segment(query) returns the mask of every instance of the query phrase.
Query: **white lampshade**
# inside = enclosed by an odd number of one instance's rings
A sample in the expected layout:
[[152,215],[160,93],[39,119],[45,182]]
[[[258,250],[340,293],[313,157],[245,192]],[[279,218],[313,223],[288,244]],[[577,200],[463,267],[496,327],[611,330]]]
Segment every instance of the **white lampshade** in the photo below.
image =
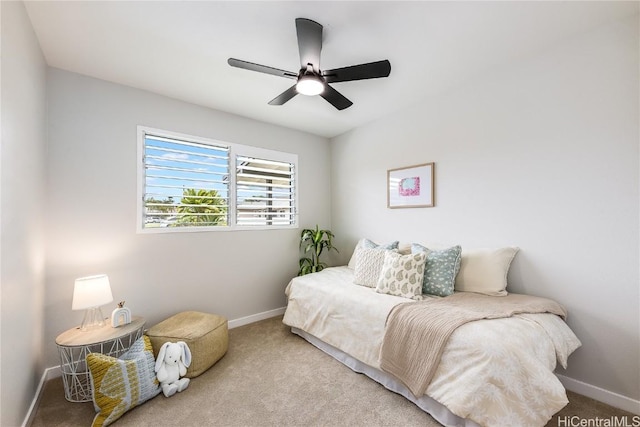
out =
[[94,329],[103,327],[105,325],[104,318],[100,308],[101,305],[111,302],[113,299],[108,276],[103,274],[75,279],[74,291],[72,305],[72,310],[85,310],[84,318],[80,327],[81,331],[89,331]]
[[102,274],[104,275],[98,275],[80,278],[76,279],[74,289],[72,305],[72,310],[82,310],[100,306],[113,301],[113,298],[108,277],[109,276]]

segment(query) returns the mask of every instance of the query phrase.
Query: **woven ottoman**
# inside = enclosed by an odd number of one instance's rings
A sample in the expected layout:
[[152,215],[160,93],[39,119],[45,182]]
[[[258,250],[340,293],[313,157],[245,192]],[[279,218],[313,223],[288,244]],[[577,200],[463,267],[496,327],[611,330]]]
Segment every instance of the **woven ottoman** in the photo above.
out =
[[191,364],[187,370],[186,377],[193,378],[201,374],[223,357],[228,348],[228,325],[227,320],[224,316],[193,311],[179,313],[155,325],[148,330],[147,334],[154,350],[154,355],[157,359],[159,350],[165,342],[172,342],[183,341],[188,345],[192,357]]

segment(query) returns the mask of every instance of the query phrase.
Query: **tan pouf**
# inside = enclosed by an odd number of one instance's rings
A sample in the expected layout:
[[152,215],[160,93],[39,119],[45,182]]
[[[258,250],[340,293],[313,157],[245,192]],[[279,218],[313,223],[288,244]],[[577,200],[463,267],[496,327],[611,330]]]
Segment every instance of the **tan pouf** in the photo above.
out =
[[184,341],[189,347],[192,357],[191,364],[187,370],[186,377],[193,378],[201,374],[223,357],[228,348],[228,325],[227,320],[224,316],[193,311],[179,313],[155,325],[148,330],[147,334],[150,339],[156,358],[162,345],[166,342]]

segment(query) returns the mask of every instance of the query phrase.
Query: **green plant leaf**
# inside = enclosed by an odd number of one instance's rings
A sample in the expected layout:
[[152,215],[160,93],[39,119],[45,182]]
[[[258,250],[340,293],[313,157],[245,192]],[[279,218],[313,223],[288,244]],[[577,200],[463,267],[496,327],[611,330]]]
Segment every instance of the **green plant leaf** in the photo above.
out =
[[317,223],[314,229],[305,229],[301,230],[300,235],[299,249],[305,254],[310,253],[311,256],[307,256],[300,259],[299,264],[300,268],[299,275],[302,275],[320,271],[327,267],[327,264],[321,261],[320,258],[325,249],[338,251],[333,245],[333,238],[336,236],[329,230],[320,229]]

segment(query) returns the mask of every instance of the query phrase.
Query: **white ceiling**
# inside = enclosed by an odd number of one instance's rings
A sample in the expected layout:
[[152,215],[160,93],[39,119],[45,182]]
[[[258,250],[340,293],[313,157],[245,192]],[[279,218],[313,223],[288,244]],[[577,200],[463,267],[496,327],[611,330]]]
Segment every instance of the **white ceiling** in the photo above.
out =
[[[332,137],[395,111],[418,103],[427,97],[508,62],[530,55],[557,42],[622,16],[638,13],[636,2],[435,2],[328,1],[322,2],[162,1],[26,1],[26,7],[47,62],[51,66],[146,90],[196,104],[327,137]],[[388,78],[332,84],[355,105],[339,112],[320,97],[297,96],[283,106],[269,106],[267,102],[292,85],[292,80],[230,67],[226,61],[230,57],[297,72],[299,61],[294,19],[298,17],[313,19],[324,26],[321,69],[329,69],[386,59],[390,60],[393,70]]]

